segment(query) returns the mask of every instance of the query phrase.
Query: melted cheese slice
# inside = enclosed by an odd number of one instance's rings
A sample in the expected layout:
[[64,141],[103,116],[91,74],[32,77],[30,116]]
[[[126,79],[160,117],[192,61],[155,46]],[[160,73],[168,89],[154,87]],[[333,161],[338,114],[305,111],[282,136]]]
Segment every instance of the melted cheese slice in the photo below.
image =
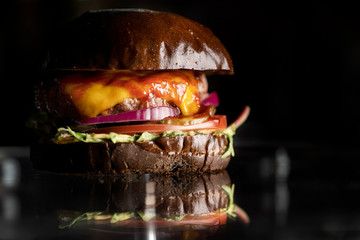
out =
[[94,117],[100,115],[116,105],[122,103],[127,99],[138,99],[143,103],[154,97],[160,98],[165,100],[170,104],[177,106],[181,111],[182,115],[189,116],[196,114],[199,110],[200,106],[200,100],[198,92],[198,79],[194,76],[194,72],[190,71],[148,72],[140,72],[118,71],[116,72],[80,73],[67,76],[60,80],[64,91],[82,116],[86,118]]

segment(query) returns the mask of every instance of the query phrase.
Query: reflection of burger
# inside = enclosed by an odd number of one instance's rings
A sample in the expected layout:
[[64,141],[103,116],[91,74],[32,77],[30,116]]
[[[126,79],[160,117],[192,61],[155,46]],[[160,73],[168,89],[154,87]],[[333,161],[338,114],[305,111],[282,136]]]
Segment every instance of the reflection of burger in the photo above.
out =
[[[166,175],[131,175],[121,178],[101,179],[101,181],[83,181],[78,177],[73,179],[73,184],[81,187],[81,189],[72,188],[71,198],[67,199],[68,205],[64,204],[59,212],[60,228],[65,229],[71,228],[82,229],[91,229],[102,233],[107,232],[123,233],[135,232],[143,234],[156,229],[156,233],[182,235],[182,236],[191,234],[195,237],[200,232],[201,236],[215,233],[221,225],[226,224],[228,214],[235,216],[235,208],[233,197],[233,192],[229,191],[231,182],[227,172],[223,172],[215,174],[188,175],[179,177]],[[245,223],[249,221],[247,215],[236,206],[240,214],[237,214],[241,222]],[[89,195],[83,189],[92,189]],[[73,204],[81,199],[81,205]]]
[[215,107],[219,104],[216,93],[208,93],[206,74],[234,74],[231,58],[225,48],[209,29],[198,23],[175,14],[145,10],[104,10],[88,12],[57,30],[50,39],[43,64],[44,76],[37,89],[36,98],[36,105],[42,112],[46,112],[58,131],[53,132],[52,141],[34,151],[33,155],[36,168],[63,171],[108,173],[135,172],[152,172],[159,173],[182,172],[211,172],[225,169],[233,152],[232,139],[236,129],[246,118],[249,112],[248,106],[235,122],[228,128],[225,115],[215,115]]

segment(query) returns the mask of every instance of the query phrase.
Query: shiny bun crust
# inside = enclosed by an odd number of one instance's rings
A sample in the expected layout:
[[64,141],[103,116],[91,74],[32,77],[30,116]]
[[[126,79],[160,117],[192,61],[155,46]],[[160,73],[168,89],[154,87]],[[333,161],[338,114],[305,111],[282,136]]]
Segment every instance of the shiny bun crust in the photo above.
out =
[[233,67],[231,57],[219,39],[206,27],[194,21],[176,14],[146,10],[122,9],[91,11],[86,13],[66,24],[55,32],[51,37],[45,53],[45,58],[42,65],[43,70],[161,70],[187,69],[225,74],[233,74]]

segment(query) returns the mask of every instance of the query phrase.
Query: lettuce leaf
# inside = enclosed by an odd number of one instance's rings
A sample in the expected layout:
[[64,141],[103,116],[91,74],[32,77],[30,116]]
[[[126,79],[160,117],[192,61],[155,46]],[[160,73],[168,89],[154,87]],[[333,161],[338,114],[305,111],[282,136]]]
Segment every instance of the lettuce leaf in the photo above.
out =
[[58,226],[61,229],[70,228],[75,224],[78,222],[88,220],[92,220],[96,219],[105,218],[99,216],[105,216],[107,219],[108,217],[108,215],[104,215],[104,213],[102,212],[85,212],[71,220],[67,223],[63,223]]
[[120,221],[124,221],[128,219],[133,218],[135,217],[135,213],[131,212],[126,212],[122,213],[114,213],[110,221],[110,223],[115,223]]
[[250,113],[250,108],[249,106],[245,106],[245,107],[238,117],[235,120],[228,128],[221,132],[224,134],[228,137],[229,141],[229,144],[227,149],[223,155],[222,154],[222,158],[225,158],[231,155],[232,156],[236,155],[233,147],[233,137],[236,133],[236,129],[240,127],[247,119]]
[[158,134],[151,133],[147,132],[143,132],[136,140],[136,142],[152,141],[160,137],[160,135]]
[[113,143],[124,142],[134,142],[137,136],[136,135],[132,136],[125,134],[119,134],[111,132],[109,135],[111,140]]
[[234,128],[233,124],[223,131],[221,132],[226,135],[229,141],[229,143],[227,149],[223,154],[223,155],[220,157],[225,158],[231,155],[231,156],[235,156],[235,153],[233,145],[233,137],[236,133],[236,128]]
[[222,189],[224,190],[227,195],[229,200],[228,205],[226,211],[226,212],[230,217],[235,218],[236,218],[236,205],[234,203],[234,194],[235,186],[233,183],[230,187],[226,185],[222,185]]
[[161,137],[186,136],[190,136],[196,134],[219,134],[218,132],[214,131],[206,133],[205,131],[195,131],[197,132],[192,131],[188,132],[180,131],[166,131],[162,134],[158,134],[146,132],[140,134],[130,135],[124,134],[120,134],[112,132],[108,134],[81,133],[73,130],[69,127],[65,128],[58,128],[58,132],[52,140],[58,144],[64,144],[76,142],[96,143],[107,142],[119,143],[120,142],[137,142],[152,141],[157,139]]
[[68,130],[70,134],[80,141],[88,143],[93,143],[104,142],[104,140],[108,139],[107,135],[103,134],[84,133],[82,133],[73,131],[70,127],[67,127]]

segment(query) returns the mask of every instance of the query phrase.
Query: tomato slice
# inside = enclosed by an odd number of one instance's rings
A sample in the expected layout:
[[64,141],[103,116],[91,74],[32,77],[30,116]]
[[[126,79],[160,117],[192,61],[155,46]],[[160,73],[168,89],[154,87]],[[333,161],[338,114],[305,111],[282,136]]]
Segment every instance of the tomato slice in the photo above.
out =
[[215,115],[214,117],[210,117],[207,121],[201,123],[190,125],[182,125],[160,124],[144,124],[132,125],[114,126],[110,127],[100,128],[89,130],[89,132],[94,133],[108,133],[112,132],[122,134],[127,134],[132,135],[136,133],[148,132],[160,134],[166,131],[187,131],[206,130],[210,129],[211,130],[222,130],[227,128],[227,121],[225,115]]

